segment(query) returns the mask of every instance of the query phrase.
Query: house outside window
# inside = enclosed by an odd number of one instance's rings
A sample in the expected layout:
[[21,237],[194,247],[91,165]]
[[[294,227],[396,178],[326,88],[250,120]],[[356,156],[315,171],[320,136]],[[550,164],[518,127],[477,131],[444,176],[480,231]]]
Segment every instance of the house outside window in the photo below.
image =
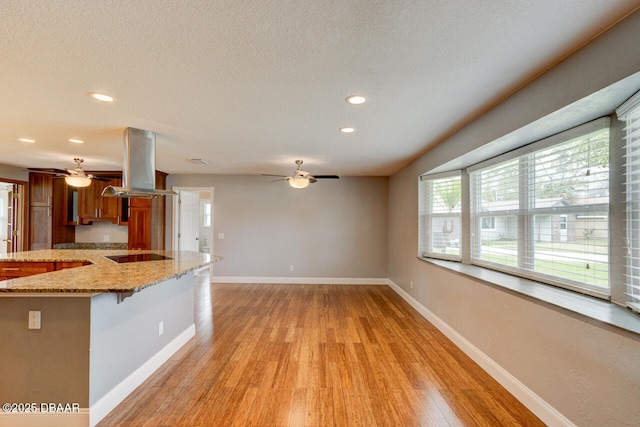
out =
[[496,218],[494,217],[482,217],[481,220],[481,228],[484,230],[495,230],[496,228]]

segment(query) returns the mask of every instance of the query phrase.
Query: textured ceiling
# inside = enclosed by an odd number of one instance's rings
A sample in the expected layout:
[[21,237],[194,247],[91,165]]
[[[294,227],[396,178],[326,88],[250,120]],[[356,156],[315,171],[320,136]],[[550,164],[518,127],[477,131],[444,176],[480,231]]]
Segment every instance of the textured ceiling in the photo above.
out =
[[[391,175],[429,147],[585,43],[639,6],[638,0],[543,0],[355,1],[285,0],[191,1],[111,1],[3,0],[0,9],[0,163],[18,166],[73,168],[73,157],[84,157],[86,170],[112,170],[122,168],[122,132],[127,126],[157,131],[157,168],[169,173],[248,174],[293,172],[295,159],[303,159],[308,170],[318,174],[363,175]],[[367,95],[369,102],[361,106],[346,105],[344,97],[355,93]],[[94,91],[109,93],[117,100],[111,104],[98,103],[87,95]],[[358,130],[349,136],[337,132],[341,126],[353,126]],[[187,158],[206,158],[210,165],[193,165]],[[17,142],[20,137],[35,139],[33,145]],[[87,141],[81,145],[68,142],[69,137]]]

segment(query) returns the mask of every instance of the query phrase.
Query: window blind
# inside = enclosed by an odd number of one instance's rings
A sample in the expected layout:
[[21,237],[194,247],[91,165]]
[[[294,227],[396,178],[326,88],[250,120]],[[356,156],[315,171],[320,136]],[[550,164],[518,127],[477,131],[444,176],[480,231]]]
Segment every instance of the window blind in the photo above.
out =
[[640,312],[640,91],[616,110],[618,118],[626,122],[625,129],[625,177],[626,221],[627,251],[625,259],[625,279],[628,299],[627,305],[634,310]]
[[453,171],[453,172],[420,177],[419,213],[420,225],[419,256],[430,257],[460,261],[461,257],[461,171]]
[[605,298],[609,295],[609,262],[608,258],[609,238],[609,133],[608,120],[600,120],[583,127],[573,129],[470,169],[471,217],[471,262],[477,264]]

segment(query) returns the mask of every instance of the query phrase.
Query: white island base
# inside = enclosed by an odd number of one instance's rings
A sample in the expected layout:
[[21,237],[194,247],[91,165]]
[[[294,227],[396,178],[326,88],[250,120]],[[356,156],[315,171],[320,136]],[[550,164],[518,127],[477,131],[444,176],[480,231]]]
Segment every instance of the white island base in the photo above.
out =
[[[194,336],[194,271],[159,283],[123,298],[125,294],[109,293],[94,294],[72,293],[47,294],[29,293],[1,294],[0,301],[2,349],[0,353],[0,402],[34,405],[37,413],[0,412],[0,426],[93,427],[178,350]],[[41,311],[41,329],[27,329],[29,311]]]

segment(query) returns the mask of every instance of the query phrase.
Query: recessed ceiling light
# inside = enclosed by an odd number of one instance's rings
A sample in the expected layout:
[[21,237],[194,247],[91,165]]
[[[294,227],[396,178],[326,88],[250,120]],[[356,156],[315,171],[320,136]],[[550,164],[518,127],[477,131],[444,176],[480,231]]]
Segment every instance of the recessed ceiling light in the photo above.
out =
[[338,129],[341,131],[339,132],[346,133],[354,133],[356,129],[353,127],[342,127]]
[[361,95],[350,95],[344,100],[348,103],[352,105],[360,105],[366,103],[368,100],[365,96]]
[[83,140],[75,139],[69,139],[68,141],[73,143],[82,144],[85,142]]
[[105,102],[113,102],[114,100],[114,98],[108,95],[100,93],[97,93],[93,92],[95,93],[90,93],[90,94],[94,99]]
[[27,143],[35,143],[36,141],[32,139],[24,138],[20,138],[18,139],[20,142]]

